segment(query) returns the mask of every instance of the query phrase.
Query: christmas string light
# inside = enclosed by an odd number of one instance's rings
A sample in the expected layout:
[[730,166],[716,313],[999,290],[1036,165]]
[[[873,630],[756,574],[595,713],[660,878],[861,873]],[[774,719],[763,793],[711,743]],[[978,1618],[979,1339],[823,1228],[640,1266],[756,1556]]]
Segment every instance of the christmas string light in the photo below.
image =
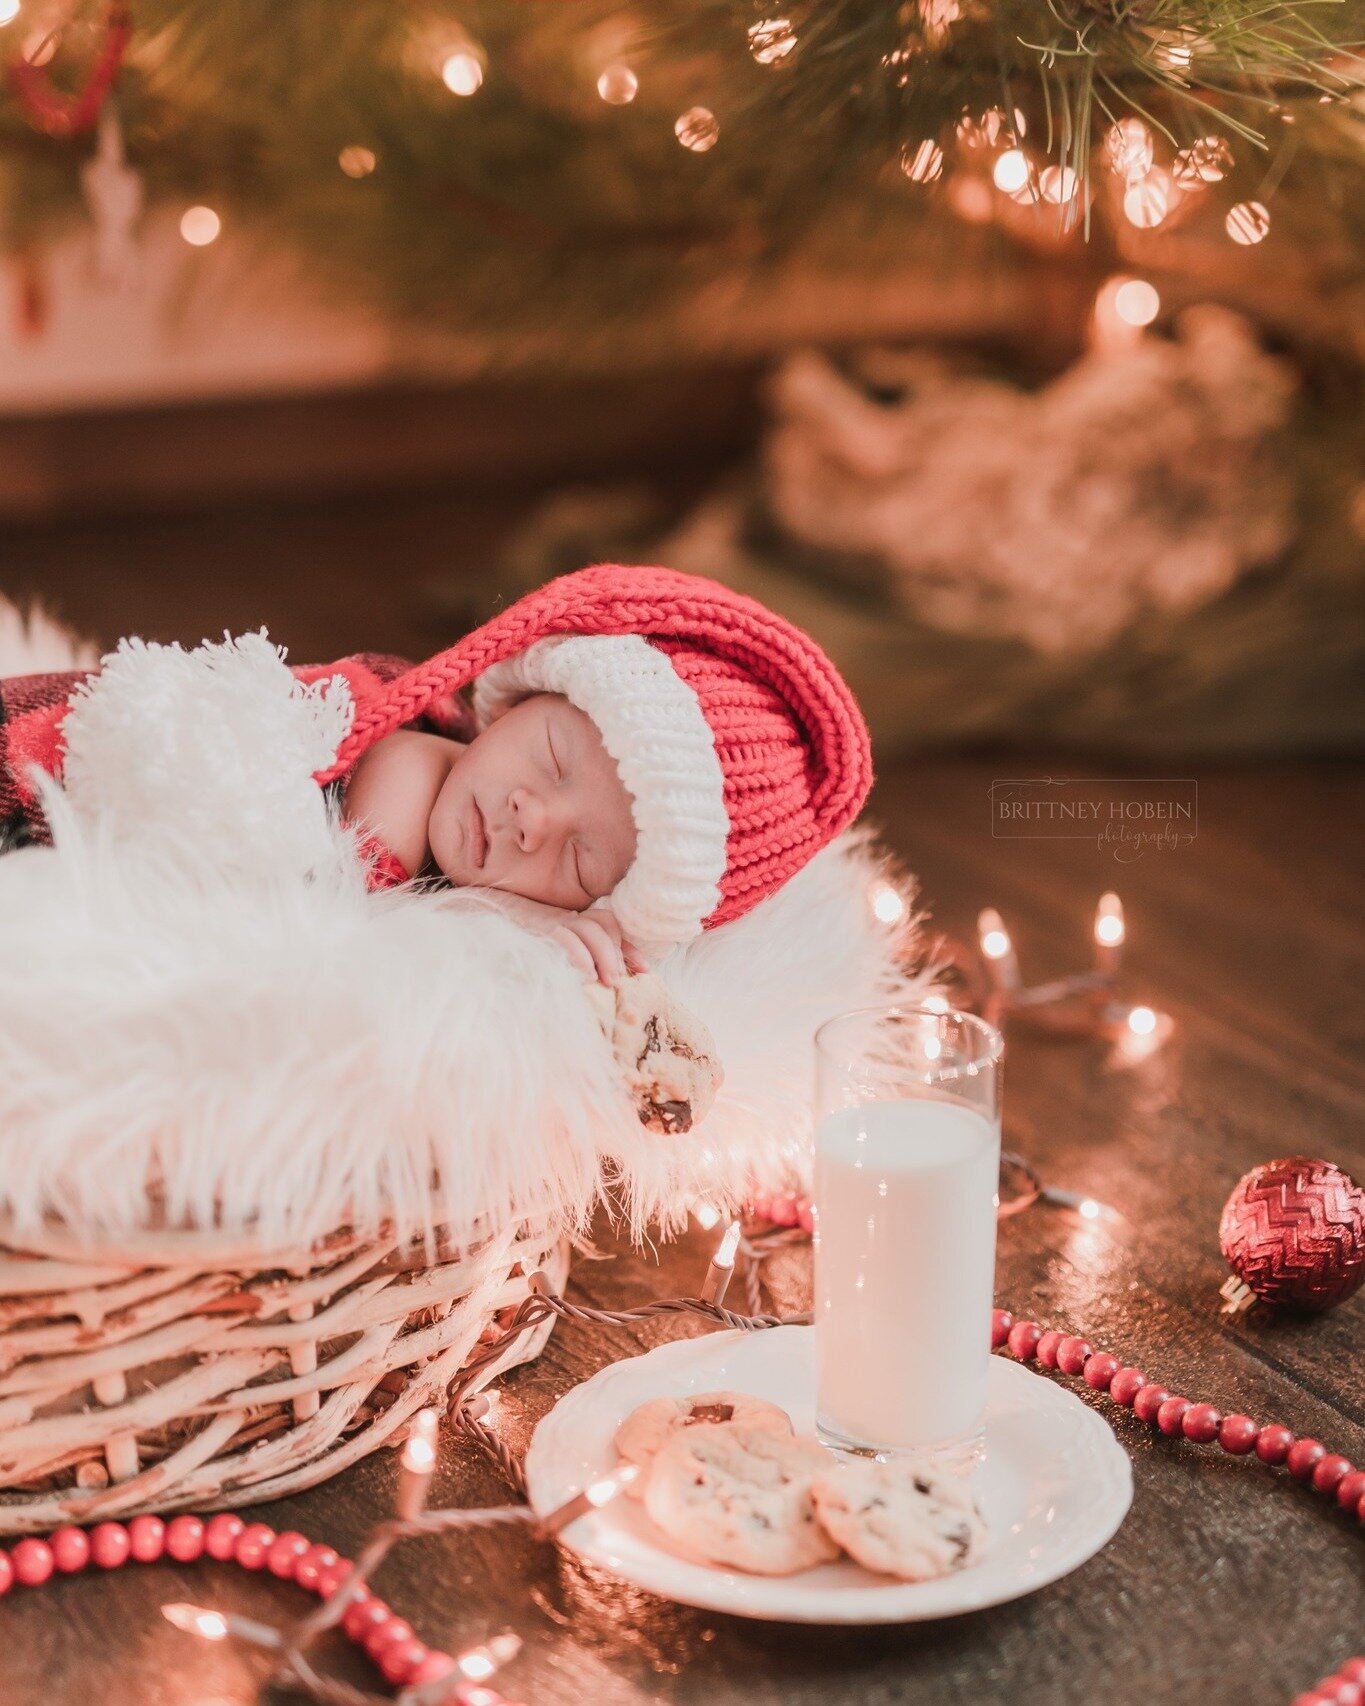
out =
[[194,247],[204,247],[213,243],[221,233],[222,225],[221,218],[215,210],[205,205],[195,205],[185,210],[179,222],[180,235],[187,244]]
[[1130,1066],[1154,1053],[1170,1037],[1175,1025],[1169,1017],[1143,1005],[1127,1006],[1113,996],[1127,930],[1120,896],[1110,891],[1100,898],[1093,925],[1095,969],[1034,986],[1024,984],[1015,950],[998,910],[985,908],[978,918],[979,945],[990,985],[982,1015],[999,1026],[1012,1019],[1059,1034],[1103,1036],[1115,1044],[1115,1061]]
[[741,1233],[741,1223],[737,1219],[728,1226],[712,1259],[703,1283],[700,1294],[704,1301],[717,1304],[722,1302],[733,1274]]
[[624,64],[613,64],[604,68],[597,77],[596,88],[600,99],[610,105],[628,105],[634,100],[639,88],[638,77],[631,67]]

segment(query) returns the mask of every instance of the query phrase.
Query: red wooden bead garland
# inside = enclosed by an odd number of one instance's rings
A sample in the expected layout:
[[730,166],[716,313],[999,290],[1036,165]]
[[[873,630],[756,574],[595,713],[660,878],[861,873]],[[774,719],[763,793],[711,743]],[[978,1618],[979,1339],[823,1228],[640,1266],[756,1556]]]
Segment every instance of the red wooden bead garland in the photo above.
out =
[[1320,1442],[1311,1438],[1298,1438],[1290,1448],[1286,1460],[1286,1465],[1291,1475],[1303,1480],[1310,1480],[1318,1464],[1326,1455],[1326,1447]]
[[1362,1495],[1365,1495],[1365,1471],[1353,1469],[1341,1478],[1336,1491],[1337,1502],[1344,1511],[1353,1512],[1360,1503]]
[[118,1568],[126,1562],[129,1556],[130,1544],[128,1530],[121,1523],[104,1522],[97,1525],[91,1532],[92,1559],[97,1566],[104,1569]]
[[[106,1520],[88,1531],[70,1524],[59,1529],[47,1540],[30,1537],[19,1540],[9,1553],[0,1548],[0,1597],[15,1584],[33,1588],[48,1582],[55,1570],[69,1575],[90,1567],[112,1569],[129,1562],[153,1562],[164,1554],[184,1563],[206,1555],[253,1570],[264,1568],[325,1598],[323,1588],[334,1593],[353,1565],[329,1546],[315,1544],[293,1530],[277,1536],[264,1524],[248,1524],[234,1513],[220,1513],[207,1521],[192,1515],[177,1516],[168,1524],[154,1516],[137,1516],[126,1524]],[[404,1686],[448,1676],[458,1667],[454,1656],[423,1644],[408,1624],[361,1584],[341,1621],[345,1633],[372,1656],[387,1682]]]
[[1340,1453],[1329,1453],[1320,1440],[1296,1437],[1283,1423],[1259,1424],[1244,1414],[1225,1415],[1212,1404],[1194,1402],[1146,1378],[1137,1368],[1122,1366],[1113,1354],[1096,1350],[1080,1337],[1064,1335],[997,1309],[992,1315],[991,1348],[1005,1348],[1017,1361],[1034,1361],[1083,1378],[1088,1387],[1106,1393],[1114,1402],[1131,1407],[1141,1422],[1156,1426],[1166,1435],[1201,1445],[1216,1443],[1231,1455],[1246,1455],[1252,1451],[1268,1466],[1285,1465],[1290,1473],[1365,1523],[1365,1474]]
[[1218,1430],[1218,1441],[1223,1449],[1234,1455],[1246,1455],[1256,1446],[1260,1430],[1252,1418],[1243,1414],[1233,1414],[1223,1418]]
[[14,1547],[10,1557],[15,1578],[22,1586],[31,1587],[40,1586],[51,1577],[54,1567],[53,1555],[48,1543],[34,1538],[24,1538]]
[[1140,1370],[1131,1366],[1119,1367],[1111,1382],[1109,1389],[1111,1398],[1116,1402],[1131,1408],[1138,1393],[1146,1383],[1146,1377]]
[[1259,1458],[1268,1465],[1275,1466],[1284,1463],[1295,1437],[1290,1429],[1280,1423],[1271,1423],[1262,1428],[1256,1444],[1256,1451]]
[[84,1530],[73,1526],[66,1526],[54,1531],[49,1541],[56,1570],[64,1574],[75,1573],[85,1568],[90,1558],[90,1540]]
[[1223,1419],[1221,1412],[1210,1404],[1196,1403],[1187,1410],[1183,1418],[1183,1429],[1186,1438],[1197,1444],[1208,1444],[1220,1439],[1221,1424]]
[[1139,1390],[1133,1402],[1134,1412],[1141,1421],[1150,1425],[1156,1425],[1161,1407],[1171,1396],[1168,1390],[1155,1383],[1148,1383]]
[[210,1519],[205,1530],[205,1550],[211,1558],[221,1561],[228,1561],[234,1557],[237,1541],[247,1525],[240,1516],[230,1512],[220,1512]]
[[148,1563],[157,1561],[164,1553],[165,1525],[161,1519],[153,1515],[138,1515],[127,1524],[131,1556],[137,1562]]
[[268,1552],[276,1537],[275,1531],[264,1523],[254,1523],[245,1527],[238,1537],[233,1556],[241,1567],[252,1570],[264,1569]]

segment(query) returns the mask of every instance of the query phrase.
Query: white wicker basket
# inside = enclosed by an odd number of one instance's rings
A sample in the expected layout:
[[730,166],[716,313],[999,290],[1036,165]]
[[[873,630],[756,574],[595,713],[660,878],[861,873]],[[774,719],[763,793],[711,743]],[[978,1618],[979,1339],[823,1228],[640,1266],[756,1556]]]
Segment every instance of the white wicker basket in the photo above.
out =
[[[464,1364],[528,1293],[527,1276],[541,1268],[561,1287],[570,1251],[555,1229],[521,1224],[459,1251],[393,1236],[361,1240],[342,1230],[305,1251],[260,1252],[241,1239],[194,1232],[154,1233],[91,1252],[54,1229],[17,1247],[0,1233],[0,1533],[44,1533],[63,1523],[278,1498],[309,1487],[399,1436],[415,1410],[441,1402]],[[549,1321],[481,1375],[479,1383],[539,1353],[553,1323]]]

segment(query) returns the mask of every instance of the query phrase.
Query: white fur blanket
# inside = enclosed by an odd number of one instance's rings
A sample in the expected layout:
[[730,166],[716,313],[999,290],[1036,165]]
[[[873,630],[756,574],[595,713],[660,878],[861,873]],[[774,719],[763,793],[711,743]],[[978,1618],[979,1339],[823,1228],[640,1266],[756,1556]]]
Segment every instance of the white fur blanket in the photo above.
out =
[[0,1219],[11,1242],[50,1218],[91,1243],[146,1225],[154,1190],[170,1223],[247,1230],[264,1244],[306,1242],[347,1222],[364,1231],[389,1218],[417,1233],[444,1222],[457,1236],[511,1218],[551,1216],[573,1230],[609,1192],[636,1234],[675,1223],[698,1192],[734,1203],[753,1187],[788,1188],[802,1176],[811,1123],[814,1028],[832,1012],[890,997],[914,999],[930,982],[901,973],[907,931],[878,923],[868,901],[881,864],[866,837],[844,837],[765,904],[668,958],[659,974],[712,1031],[727,1078],[711,1115],[687,1137],[660,1137],[641,1128],[576,975],[558,949],[511,924],[474,891],[368,893],[351,834],[329,815],[311,775],[329,760],[351,714],[344,683],[301,688],[264,635],[191,651],[124,641],[68,717],[66,785],[45,790],[56,844],[0,857]]

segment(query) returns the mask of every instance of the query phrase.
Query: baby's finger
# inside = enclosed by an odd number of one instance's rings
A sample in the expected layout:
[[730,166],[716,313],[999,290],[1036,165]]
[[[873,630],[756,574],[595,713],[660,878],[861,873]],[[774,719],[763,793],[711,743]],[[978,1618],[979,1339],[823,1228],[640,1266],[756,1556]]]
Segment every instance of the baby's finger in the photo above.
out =
[[636,974],[643,973],[649,970],[648,962],[636,947],[626,939],[623,938],[621,945],[626,966],[629,972]]
[[599,973],[592,954],[576,932],[565,926],[558,926],[550,934],[550,938],[565,951],[574,966],[587,981],[598,981]]
[[597,975],[604,984],[614,984],[621,981],[626,974],[626,965],[622,951],[610,934],[595,920],[585,917],[578,926],[579,938],[586,944],[595,965]]

